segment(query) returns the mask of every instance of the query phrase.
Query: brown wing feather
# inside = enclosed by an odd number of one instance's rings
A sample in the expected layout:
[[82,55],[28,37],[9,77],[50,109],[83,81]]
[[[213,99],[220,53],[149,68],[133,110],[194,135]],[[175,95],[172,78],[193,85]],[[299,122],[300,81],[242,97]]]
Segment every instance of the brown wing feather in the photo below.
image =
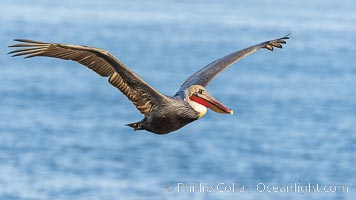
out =
[[84,46],[76,45],[70,45],[54,43],[48,43],[22,39],[17,39],[14,41],[22,42],[8,47],[21,48],[8,53],[14,56],[24,56],[27,58],[38,56],[43,56],[75,61],[87,67],[104,77],[109,77],[109,83],[119,89],[136,107],[142,114],[147,114],[155,105],[167,103],[167,97],[163,95],[143,81],[139,76],[132,71],[108,52],[106,50]]

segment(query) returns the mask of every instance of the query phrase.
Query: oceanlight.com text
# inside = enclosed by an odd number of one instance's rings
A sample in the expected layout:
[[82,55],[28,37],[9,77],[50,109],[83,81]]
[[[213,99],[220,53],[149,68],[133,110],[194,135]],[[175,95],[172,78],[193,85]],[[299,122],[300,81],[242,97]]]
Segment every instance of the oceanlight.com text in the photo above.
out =
[[223,193],[249,193],[253,192],[264,193],[298,193],[302,194],[313,193],[338,193],[336,192],[344,193],[349,191],[349,187],[346,185],[337,185],[339,184],[331,185],[324,185],[316,183],[301,183],[297,182],[290,184],[270,184],[262,182],[257,183],[253,184],[242,184],[238,182],[218,182],[214,183],[200,182],[177,182],[165,185],[165,190],[169,192],[188,193],[210,193],[214,192]]

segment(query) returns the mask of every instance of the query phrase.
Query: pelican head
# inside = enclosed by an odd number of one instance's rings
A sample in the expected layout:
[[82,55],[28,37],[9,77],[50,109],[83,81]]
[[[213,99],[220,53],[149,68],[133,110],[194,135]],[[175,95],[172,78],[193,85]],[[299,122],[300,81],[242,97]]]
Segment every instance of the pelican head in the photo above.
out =
[[193,85],[189,87],[187,91],[186,98],[188,102],[193,109],[199,113],[199,118],[200,118],[206,114],[208,108],[218,113],[229,114],[233,115],[233,110],[232,110],[224,105],[209,94],[203,86],[199,85]]

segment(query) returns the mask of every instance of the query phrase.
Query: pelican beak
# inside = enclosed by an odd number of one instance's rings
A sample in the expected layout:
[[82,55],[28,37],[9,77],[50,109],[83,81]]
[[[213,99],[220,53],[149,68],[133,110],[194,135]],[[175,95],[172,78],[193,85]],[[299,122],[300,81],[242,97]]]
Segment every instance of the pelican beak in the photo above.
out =
[[197,93],[191,96],[190,99],[200,104],[205,106],[218,113],[229,114],[233,115],[233,110],[232,110],[224,105],[208,93],[206,92],[203,94],[201,94]]

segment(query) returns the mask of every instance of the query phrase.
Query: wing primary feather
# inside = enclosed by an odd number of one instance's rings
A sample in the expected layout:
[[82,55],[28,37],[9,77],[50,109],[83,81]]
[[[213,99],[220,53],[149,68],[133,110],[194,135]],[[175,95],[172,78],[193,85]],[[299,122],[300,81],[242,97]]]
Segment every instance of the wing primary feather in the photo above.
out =
[[48,44],[46,42],[42,42],[33,40],[23,39],[14,39],[14,41],[26,43],[41,44]]
[[39,50],[44,48],[40,47],[35,47],[33,48],[28,48],[18,49],[10,52],[7,54],[12,54],[21,52],[26,51]]
[[31,54],[29,55],[42,52],[44,50],[27,50],[29,51],[24,51],[17,53],[16,53],[12,55],[13,57],[25,55],[27,55]]

